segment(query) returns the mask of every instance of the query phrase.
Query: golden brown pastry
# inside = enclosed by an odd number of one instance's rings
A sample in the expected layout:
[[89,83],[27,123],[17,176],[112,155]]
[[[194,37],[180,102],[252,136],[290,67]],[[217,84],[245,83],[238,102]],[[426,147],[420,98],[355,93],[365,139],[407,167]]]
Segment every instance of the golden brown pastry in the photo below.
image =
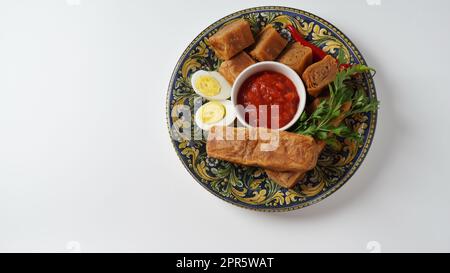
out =
[[250,55],[259,61],[274,61],[287,45],[288,41],[279,34],[276,29],[269,25],[261,32],[254,48],[250,53]]
[[267,129],[262,129],[262,132],[268,132],[263,136],[259,128],[238,128],[215,126],[210,130],[207,142],[206,149],[208,156],[238,164],[249,166],[256,166],[271,170],[280,171],[292,171],[296,172],[303,171],[307,171],[313,169],[316,165],[319,153],[318,145],[315,140],[311,137],[283,131],[278,131]]
[[[293,188],[305,175],[307,171],[293,172],[283,172],[268,170],[266,169],[265,171],[268,177],[274,182],[285,188]],[[323,141],[317,141],[317,145],[318,153],[319,154],[322,152],[326,145],[327,144]]]
[[266,173],[269,178],[274,182],[278,184],[283,187],[291,189],[292,188],[305,176],[306,172],[303,171],[299,172],[281,172],[269,170],[265,170]]
[[306,86],[308,93],[312,96],[317,97],[322,91],[325,88],[334,80],[338,71],[338,65],[335,59],[328,54],[324,59],[309,66],[305,70],[302,75],[302,78]]
[[249,66],[255,63],[255,62],[247,53],[243,52],[240,53],[229,60],[222,62],[222,63],[219,68],[218,71],[230,84],[233,84],[235,80],[242,71]]
[[210,45],[215,52],[218,57],[223,60],[228,60],[248,47],[254,43],[254,39],[253,35],[251,31],[250,24],[244,19],[238,19],[220,29],[220,30],[208,39]]
[[297,42],[294,42],[285,49],[278,59],[279,62],[284,64],[288,66],[301,75],[308,66],[311,65],[313,57],[311,48],[304,46]]

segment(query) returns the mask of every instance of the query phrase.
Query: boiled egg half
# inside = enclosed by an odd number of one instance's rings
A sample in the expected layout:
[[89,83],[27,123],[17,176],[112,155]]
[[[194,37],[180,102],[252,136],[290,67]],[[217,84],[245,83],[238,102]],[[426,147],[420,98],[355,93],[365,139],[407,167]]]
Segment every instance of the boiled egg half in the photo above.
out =
[[195,116],[195,121],[198,127],[206,131],[210,130],[214,126],[227,126],[233,123],[236,117],[236,113],[234,108],[232,102],[228,100],[222,101],[210,101],[203,105],[196,111]]
[[194,90],[197,94],[209,100],[224,100],[228,99],[231,95],[231,86],[222,75],[215,71],[209,71],[199,70],[192,75],[191,79],[191,83]]

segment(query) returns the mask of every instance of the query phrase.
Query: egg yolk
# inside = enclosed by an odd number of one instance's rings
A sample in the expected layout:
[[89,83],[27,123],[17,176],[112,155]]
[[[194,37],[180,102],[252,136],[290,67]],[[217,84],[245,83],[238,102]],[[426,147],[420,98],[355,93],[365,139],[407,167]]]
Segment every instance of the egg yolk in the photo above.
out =
[[218,95],[220,92],[221,88],[220,84],[214,77],[207,75],[203,75],[198,77],[197,81],[195,82],[195,86],[199,91],[201,93],[206,96],[210,96],[209,97]]
[[224,105],[218,102],[213,102],[206,103],[201,109],[200,118],[203,123],[209,124],[217,122],[221,120],[225,117],[226,111]]

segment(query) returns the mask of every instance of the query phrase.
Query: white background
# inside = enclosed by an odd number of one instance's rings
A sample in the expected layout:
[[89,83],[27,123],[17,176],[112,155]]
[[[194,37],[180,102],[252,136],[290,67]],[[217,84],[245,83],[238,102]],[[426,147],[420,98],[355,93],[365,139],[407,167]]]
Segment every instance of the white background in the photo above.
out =
[[[338,1],[144,1],[56,0],[40,1],[0,0],[0,251],[64,251],[227,252],[368,252],[367,242],[378,241],[382,252],[413,251],[450,251],[450,147],[450,91],[448,87],[450,76],[449,1],[404,1],[370,0],[381,5],[369,5],[366,0]],[[288,213],[261,213],[235,207],[213,196],[194,181],[179,161],[171,145],[165,122],[165,96],[171,73],[181,53],[194,37],[211,23],[233,12],[250,7],[275,4],[304,9],[328,20],[348,35],[361,51],[369,64],[378,70],[375,83],[382,103],[374,143],[361,168],[344,187],[327,199],[311,207]]]

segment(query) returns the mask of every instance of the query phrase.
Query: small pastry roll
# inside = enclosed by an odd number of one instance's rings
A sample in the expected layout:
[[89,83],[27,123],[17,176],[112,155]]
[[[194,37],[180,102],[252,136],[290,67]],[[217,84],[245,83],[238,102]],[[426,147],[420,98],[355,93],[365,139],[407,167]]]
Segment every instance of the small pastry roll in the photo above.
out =
[[216,33],[208,39],[210,45],[215,52],[218,57],[223,60],[228,60],[254,43],[254,39],[253,35],[251,31],[250,24],[244,19],[239,19],[221,28],[217,33]]
[[268,177],[274,182],[285,188],[291,189],[292,188],[305,176],[306,172],[281,172],[269,170],[266,169],[265,171]]
[[288,41],[281,36],[276,30],[270,25],[264,29],[259,36],[259,38],[254,48],[250,53],[250,55],[259,61],[274,61],[287,45]]
[[338,65],[335,59],[328,54],[324,59],[309,66],[305,70],[302,75],[302,78],[306,86],[308,93],[312,96],[316,97],[332,82],[333,82],[338,71]]
[[255,63],[255,62],[247,53],[243,52],[240,53],[229,60],[222,62],[222,63],[219,68],[218,71],[231,85],[233,84],[235,80],[242,71],[249,66]]
[[301,75],[308,66],[311,65],[313,57],[311,48],[304,46],[297,42],[294,42],[286,48],[278,59],[279,62],[284,64],[288,66]]

